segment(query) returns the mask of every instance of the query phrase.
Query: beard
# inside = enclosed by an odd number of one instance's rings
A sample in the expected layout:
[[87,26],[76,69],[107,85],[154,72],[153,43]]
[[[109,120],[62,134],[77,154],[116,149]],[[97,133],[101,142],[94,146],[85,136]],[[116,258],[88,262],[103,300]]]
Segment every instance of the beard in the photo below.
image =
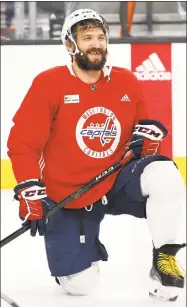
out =
[[[102,70],[106,62],[107,58],[107,48],[106,50],[100,49],[102,48],[96,49],[97,48],[93,48],[91,49],[85,53],[84,54],[82,51],[83,55],[77,54],[75,56],[75,60],[79,68],[83,70],[90,71],[88,70],[97,71]],[[100,54],[101,55],[101,59],[97,59],[94,61],[90,61],[88,57],[88,54],[92,52],[96,52]]]

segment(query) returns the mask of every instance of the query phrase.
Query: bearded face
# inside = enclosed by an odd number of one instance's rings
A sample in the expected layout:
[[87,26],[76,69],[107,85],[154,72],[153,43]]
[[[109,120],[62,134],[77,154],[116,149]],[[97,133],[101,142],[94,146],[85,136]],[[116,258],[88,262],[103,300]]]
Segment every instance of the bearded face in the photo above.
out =
[[74,60],[77,64],[80,69],[90,71],[88,70],[97,71],[102,70],[106,62],[107,58],[107,39],[105,34],[101,28],[95,27],[89,27],[85,28],[81,27],[76,28],[76,40],[77,46],[79,50],[82,54],[75,54],[74,56]]
[[79,48],[79,50],[84,54],[82,55],[76,54],[75,56],[75,60],[77,64],[80,69],[89,71],[90,70],[99,71],[97,70],[102,70],[106,62],[107,58],[107,49],[103,50],[102,48],[96,48],[92,47],[86,51],[84,51]]

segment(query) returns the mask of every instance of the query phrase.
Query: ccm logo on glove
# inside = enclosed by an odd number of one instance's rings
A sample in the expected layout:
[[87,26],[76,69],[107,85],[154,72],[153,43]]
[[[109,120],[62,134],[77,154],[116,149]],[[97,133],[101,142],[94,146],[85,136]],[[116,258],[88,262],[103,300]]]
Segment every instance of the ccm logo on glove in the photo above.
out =
[[[141,157],[159,154],[160,141],[166,136],[168,132],[164,125],[158,121],[154,120],[142,120],[134,127],[133,134],[125,149],[125,153],[124,157],[126,157],[131,154],[131,158],[132,157],[130,161],[136,159],[140,159]],[[132,156],[133,153],[133,158]]]
[[20,195],[18,195],[18,198],[22,198],[30,200],[43,199],[41,198],[47,197],[46,190],[46,189],[41,187],[35,186],[28,188],[25,190],[25,189],[20,192]]
[[137,124],[134,129],[133,133],[134,135],[138,135],[149,138],[149,139],[154,140],[161,140],[165,136],[163,132],[159,128],[154,125],[148,125],[146,126]]

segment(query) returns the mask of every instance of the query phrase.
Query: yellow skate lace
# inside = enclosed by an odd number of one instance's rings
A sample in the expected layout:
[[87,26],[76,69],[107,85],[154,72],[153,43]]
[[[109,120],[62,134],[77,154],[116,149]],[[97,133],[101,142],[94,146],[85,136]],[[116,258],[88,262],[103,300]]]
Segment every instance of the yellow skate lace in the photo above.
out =
[[163,253],[159,253],[159,258],[157,262],[158,269],[163,273],[167,275],[178,276],[186,277],[186,274],[185,274],[183,269],[181,268],[183,270],[180,270],[177,264],[177,262],[175,256],[168,255]]

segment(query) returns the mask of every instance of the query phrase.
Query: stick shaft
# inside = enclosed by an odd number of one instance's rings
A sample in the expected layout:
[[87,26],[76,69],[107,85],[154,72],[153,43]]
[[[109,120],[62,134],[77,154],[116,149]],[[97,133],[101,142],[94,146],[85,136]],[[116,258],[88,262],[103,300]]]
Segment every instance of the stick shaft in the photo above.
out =
[[[100,182],[102,181],[111,174],[115,172],[120,169],[123,165],[123,163],[118,162],[94,178],[87,184],[78,190],[74,192],[63,200],[58,203],[55,207],[48,211],[45,217],[45,221],[46,223],[48,222],[48,218],[67,204],[71,202],[73,200],[79,197],[87,191],[89,190]],[[19,229],[2,240],[0,242],[0,247],[2,247],[21,235],[31,228],[30,224],[23,226]]]
[[2,293],[1,294],[1,298],[5,301],[11,306],[14,307],[20,307],[18,304],[6,295]]
[[94,178],[87,184],[78,190],[67,197],[63,200],[58,203],[59,204],[47,212],[46,217],[46,223],[48,219],[51,216],[60,209],[73,200],[76,199],[96,185],[101,181],[103,180],[111,174],[118,170],[122,167],[122,164],[120,163],[116,163],[116,164],[106,170],[99,175]]
[[29,225],[25,225],[27,226],[23,226],[13,233],[2,240],[0,242],[0,247],[2,247],[10,242],[24,233],[28,230],[29,230],[31,226]]

